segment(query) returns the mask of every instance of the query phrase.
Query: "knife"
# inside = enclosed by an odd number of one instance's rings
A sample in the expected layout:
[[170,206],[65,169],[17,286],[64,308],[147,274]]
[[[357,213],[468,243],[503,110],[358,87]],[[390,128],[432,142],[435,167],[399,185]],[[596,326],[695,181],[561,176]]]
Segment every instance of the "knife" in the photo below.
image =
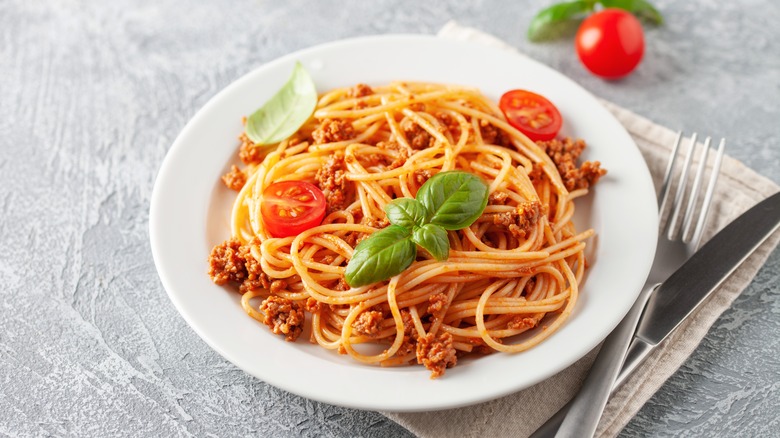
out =
[[[673,274],[650,295],[627,353],[621,370],[612,388],[613,393],[651,352],[661,342],[671,333],[759,246],[780,227],[780,192],[760,202],[726,226],[695,253]],[[545,437],[554,436],[565,419],[571,401],[535,432],[531,437]],[[638,310],[633,308],[617,328],[625,331],[627,323],[633,328],[631,317]],[[640,303],[634,306],[641,306],[642,301],[640,296]]]
[[732,222],[708,242],[651,295],[641,319],[617,382],[621,383],[646,357],[658,344],[664,340],[751,254],[770,236],[780,227],[780,192],[762,201]]

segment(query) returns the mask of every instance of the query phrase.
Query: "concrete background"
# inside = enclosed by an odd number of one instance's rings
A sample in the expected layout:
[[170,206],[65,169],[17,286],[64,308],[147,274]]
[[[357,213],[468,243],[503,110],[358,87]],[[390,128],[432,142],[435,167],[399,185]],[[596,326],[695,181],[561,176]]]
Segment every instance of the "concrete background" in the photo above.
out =
[[[532,16],[549,1],[325,1],[54,1],[2,0],[0,6],[0,266],[0,435],[159,436],[403,436],[409,433],[381,415],[320,404],[280,391],[246,375],[206,346],[175,311],[157,278],[148,243],[148,207],[155,175],[170,144],[191,116],[219,90],[258,65],[298,49],[341,38],[382,33],[434,33],[451,18],[501,37],[525,53],[563,72],[596,94],[672,128],[729,137],[728,153],[780,184],[780,4],[767,0],[729,2],[656,0],[667,24],[646,30],[646,57],[638,70],[625,80],[607,83],[588,74],[577,62],[571,39],[542,44],[529,43],[523,35]],[[780,433],[780,340],[780,251],[775,251],[749,288],[721,318],[692,357],[623,431],[621,436],[763,436]]]

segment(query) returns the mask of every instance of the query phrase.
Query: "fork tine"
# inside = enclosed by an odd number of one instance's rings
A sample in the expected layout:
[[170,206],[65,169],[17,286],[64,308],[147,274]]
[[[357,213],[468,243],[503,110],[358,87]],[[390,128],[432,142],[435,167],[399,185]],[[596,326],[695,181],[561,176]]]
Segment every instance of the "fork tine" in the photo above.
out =
[[693,216],[695,212],[703,175],[706,167],[708,153],[710,148],[711,141],[711,137],[707,137],[704,144],[704,148],[699,159],[699,164],[691,191],[688,200],[686,211],[684,216],[681,239],[684,243],[688,243],[691,239],[689,237],[693,220]]
[[663,212],[665,206],[667,201],[671,186],[672,173],[676,163],[678,152],[682,137],[682,131],[678,131],[678,133],[668,161],[667,166],[659,194],[658,202],[659,204],[659,212]]
[[693,133],[690,140],[690,144],[679,183],[677,187],[677,191],[675,195],[673,206],[672,205],[673,210],[667,224],[667,239],[672,240],[675,238],[677,225],[684,196],[687,183],[688,175],[691,165],[693,156],[695,152],[697,133]]
[[703,202],[701,212],[693,235],[691,241],[696,249],[699,246],[708,214],[721,165],[725,148],[725,138],[722,138],[718,147],[718,149],[711,172],[710,178]]

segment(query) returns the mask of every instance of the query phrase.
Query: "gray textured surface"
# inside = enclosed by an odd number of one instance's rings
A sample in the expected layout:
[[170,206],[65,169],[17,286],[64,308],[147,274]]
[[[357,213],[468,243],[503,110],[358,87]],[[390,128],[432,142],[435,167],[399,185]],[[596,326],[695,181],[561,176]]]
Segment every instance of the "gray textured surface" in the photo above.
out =
[[[345,37],[392,32],[434,33],[450,18],[492,33],[566,74],[596,94],[668,126],[729,137],[729,153],[776,182],[780,182],[780,5],[769,0],[734,2],[657,1],[668,22],[664,28],[647,30],[647,55],[639,70],[622,82],[607,83],[588,75],[578,64],[570,40],[533,46],[522,37],[530,16],[548,1],[453,2],[353,2],[249,1],[217,2],[129,1],[99,2],[2,0],[0,4],[0,232],[4,249],[0,256],[0,435],[147,435],[400,436],[405,431],[379,414],[324,405],[282,392],[244,374],[207,347],[177,314],[157,279],[148,244],[148,205],[154,178],[168,147],[189,118],[217,91],[256,66],[294,50]],[[780,434],[780,287],[780,251],[776,251],[734,307],[725,313],[693,356],[625,429],[623,436],[763,436]]]

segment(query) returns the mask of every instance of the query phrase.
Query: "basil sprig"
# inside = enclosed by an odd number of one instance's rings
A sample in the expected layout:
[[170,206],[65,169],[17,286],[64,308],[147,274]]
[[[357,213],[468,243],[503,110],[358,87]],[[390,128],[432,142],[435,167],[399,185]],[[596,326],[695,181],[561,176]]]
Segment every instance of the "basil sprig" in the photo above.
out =
[[447,230],[456,230],[468,227],[482,214],[488,202],[489,188],[478,176],[462,171],[448,171],[439,173],[428,180],[419,190],[415,199],[409,198],[395,199],[386,205],[385,210],[390,226],[373,234],[358,244],[346,269],[345,280],[351,287],[359,287],[387,279],[402,272],[412,264],[416,258],[418,245],[428,251],[435,259],[442,261],[448,258],[450,245]]
[[255,144],[264,145],[277,143],[293,134],[306,122],[313,112],[317,103],[317,92],[313,80],[301,64],[297,62],[289,79],[262,107],[257,110],[247,119],[246,128],[246,134]]
[[605,8],[616,8],[623,9],[630,12],[638,17],[646,20],[653,24],[658,25],[663,24],[663,18],[659,11],[651,4],[645,0],[598,0]]
[[532,41],[541,41],[554,39],[563,36],[574,34],[581,21],[588,13],[593,12],[598,4],[606,8],[616,8],[623,9],[657,26],[663,23],[663,18],[658,10],[645,0],[576,0],[556,3],[540,11],[532,20],[528,30],[528,38]]
[[594,1],[578,0],[555,4],[540,11],[532,20],[528,30],[528,38],[532,41],[539,41],[550,40],[567,35],[573,35],[579,25],[579,21],[574,19],[583,17],[587,13],[593,11]]

